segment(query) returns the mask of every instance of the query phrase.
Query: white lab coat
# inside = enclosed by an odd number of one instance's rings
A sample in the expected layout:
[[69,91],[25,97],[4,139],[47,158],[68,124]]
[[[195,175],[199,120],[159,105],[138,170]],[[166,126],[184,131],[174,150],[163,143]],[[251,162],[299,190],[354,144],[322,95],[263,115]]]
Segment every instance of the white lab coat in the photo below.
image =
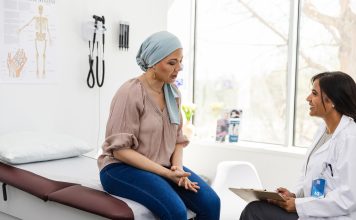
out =
[[[341,120],[330,140],[323,145],[311,155],[311,152],[322,135],[326,128],[325,124],[322,125],[315,137],[312,147],[309,151],[303,167],[301,178],[298,182],[295,193],[297,197],[295,201],[296,205],[296,209],[300,220],[324,219],[333,220],[356,220],[356,124],[351,117],[342,116]],[[326,186],[325,190],[326,194],[325,198],[315,198],[310,196],[311,190],[312,180],[319,178],[326,162],[332,165],[332,169],[326,169],[323,176],[326,180]],[[310,158],[307,166],[307,159],[310,155]]]

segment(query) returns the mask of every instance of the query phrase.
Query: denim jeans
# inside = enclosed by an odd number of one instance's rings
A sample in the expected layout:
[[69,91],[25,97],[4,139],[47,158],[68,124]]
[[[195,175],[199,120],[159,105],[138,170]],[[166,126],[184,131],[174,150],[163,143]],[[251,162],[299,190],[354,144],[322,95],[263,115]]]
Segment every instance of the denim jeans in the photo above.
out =
[[194,182],[197,182],[200,187],[197,194],[179,186],[171,181],[153,173],[136,168],[123,163],[113,163],[115,164],[110,164],[103,168],[100,173],[100,179],[103,186],[104,190],[111,194],[133,200],[145,206],[162,220],[187,220],[187,208],[196,213],[196,220],[218,220],[220,213],[220,199],[209,185],[197,175],[184,166],[184,170],[191,173],[190,180]]

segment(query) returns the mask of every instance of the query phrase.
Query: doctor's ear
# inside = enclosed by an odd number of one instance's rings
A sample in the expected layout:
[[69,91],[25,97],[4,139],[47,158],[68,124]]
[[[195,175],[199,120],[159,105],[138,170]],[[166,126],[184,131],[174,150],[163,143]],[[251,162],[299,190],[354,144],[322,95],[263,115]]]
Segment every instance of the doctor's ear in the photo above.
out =
[[325,102],[328,103],[330,103],[333,109],[334,107],[335,109],[335,106],[331,99],[326,96],[325,98]]
[[325,103],[329,103],[333,104],[332,100],[325,94],[323,95],[323,99]]

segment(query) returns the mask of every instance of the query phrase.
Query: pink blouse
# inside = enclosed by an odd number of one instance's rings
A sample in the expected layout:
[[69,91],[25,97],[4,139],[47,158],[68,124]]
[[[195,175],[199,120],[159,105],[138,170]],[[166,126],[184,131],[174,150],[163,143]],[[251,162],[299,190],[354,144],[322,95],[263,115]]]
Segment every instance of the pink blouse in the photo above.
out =
[[[182,133],[182,118],[180,114],[181,122],[179,126],[175,124],[170,123],[169,115],[166,108],[162,111],[150,96],[141,82],[137,77],[128,81],[121,86],[114,97],[111,104],[109,117],[106,129],[106,139],[102,146],[103,152],[98,159],[98,165],[100,170],[109,164],[120,162],[113,155],[113,151],[130,148],[140,153],[155,162],[164,166],[171,166],[170,160],[175,148],[176,144],[188,145],[189,141]],[[177,99],[177,104],[181,101]]]

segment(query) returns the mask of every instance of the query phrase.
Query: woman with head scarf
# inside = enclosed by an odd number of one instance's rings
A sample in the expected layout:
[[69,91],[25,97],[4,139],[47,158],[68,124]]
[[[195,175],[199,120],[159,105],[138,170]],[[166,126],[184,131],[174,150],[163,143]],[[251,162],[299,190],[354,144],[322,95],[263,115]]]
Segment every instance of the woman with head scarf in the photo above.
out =
[[112,102],[106,129],[106,137],[103,147],[103,153],[98,159],[100,171],[100,177],[103,187],[108,193],[133,200],[145,206],[162,220],[187,220],[187,208],[196,213],[196,219],[213,220],[219,219],[220,207],[220,200],[215,192],[198,175],[182,165],[183,148],[190,142],[182,133],[182,119],[180,111],[180,94],[174,83],[178,74],[182,69],[182,60],[183,56],[181,44],[177,37],[165,30],[152,35],[143,42],[136,57],[137,63],[145,73],[124,83],[117,92]]

